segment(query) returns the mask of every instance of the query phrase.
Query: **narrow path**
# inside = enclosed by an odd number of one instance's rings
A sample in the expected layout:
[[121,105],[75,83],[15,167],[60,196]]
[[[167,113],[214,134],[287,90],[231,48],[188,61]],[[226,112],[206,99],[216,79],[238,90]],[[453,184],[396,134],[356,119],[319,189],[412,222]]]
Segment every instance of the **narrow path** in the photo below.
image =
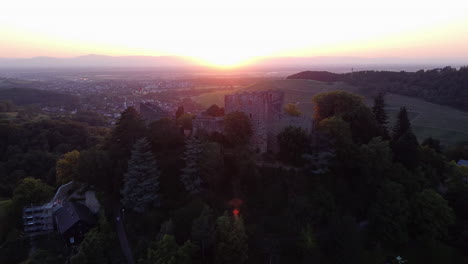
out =
[[116,226],[116,231],[118,235],[122,252],[126,259],[128,264],[133,264],[135,263],[133,257],[130,246],[128,242],[123,222],[124,220],[122,216],[122,209],[119,205],[114,211],[114,214]]

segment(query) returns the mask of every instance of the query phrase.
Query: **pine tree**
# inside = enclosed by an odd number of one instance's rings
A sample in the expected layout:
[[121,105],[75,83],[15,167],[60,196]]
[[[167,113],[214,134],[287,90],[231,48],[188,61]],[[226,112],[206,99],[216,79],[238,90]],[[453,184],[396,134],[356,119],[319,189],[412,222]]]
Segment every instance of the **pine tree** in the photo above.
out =
[[397,121],[393,129],[393,135],[391,143],[391,147],[395,157],[395,160],[406,166],[407,168],[412,169],[416,168],[419,162],[419,144],[416,137],[412,131],[406,108],[402,107],[399,112]]
[[398,139],[406,133],[406,132],[411,131],[411,125],[409,120],[407,111],[406,107],[401,107],[397,117],[397,121],[393,129],[393,133],[392,138],[394,140]]
[[160,172],[157,166],[157,163],[151,151],[150,145],[146,138],[142,138],[136,142],[132,151],[128,166],[128,172],[124,175],[122,195],[122,203],[126,208],[130,208],[137,212],[142,212],[154,205],[159,205],[160,201],[159,188],[159,180]]
[[184,107],[182,105],[178,107],[175,114],[176,118],[177,119],[185,113]]
[[225,212],[225,214],[217,219],[216,223],[215,256],[214,263],[233,264],[241,264],[246,262],[248,257],[247,252],[248,250],[247,237],[242,217],[232,217]]
[[385,110],[385,105],[386,107],[385,101],[384,94],[385,93],[381,92],[375,97],[374,98],[374,106],[372,107],[372,111],[379,126],[380,133],[379,133],[384,139],[388,139],[390,138],[387,127],[388,121],[388,116]]
[[388,123],[388,117],[386,112],[384,108],[385,108],[385,104],[384,93],[380,92],[375,98],[374,96],[374,105],[372,108],[372,110],[378,123],[383,126],[386,126]]
[[128,107],[122,114],[111,134],[110,143],[117,146],[124,151],[125,154],[130,154],[131,149],[133,145],[136,141],[144,136],[146,128],[144,123],[140,115],[136,109],[132,107]]
[[185,161],[185,167],[182,169],[181,180],[185,187],[185,188],[189,193],[194,194],[200,193],[202,189],[202,178],[201,176],[202,172],[200,163],[203,150],[203,145],[200,139],[193,137],[187,140],[186,145],[186,150],[184,154],[183,160]]

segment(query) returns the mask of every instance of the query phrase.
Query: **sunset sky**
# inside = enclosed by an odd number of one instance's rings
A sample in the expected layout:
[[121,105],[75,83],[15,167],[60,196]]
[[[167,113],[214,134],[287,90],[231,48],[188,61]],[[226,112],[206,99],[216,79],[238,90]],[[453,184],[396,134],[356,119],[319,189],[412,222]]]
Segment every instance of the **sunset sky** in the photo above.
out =
[[389,1],[362,0],[346,1],[329,0],[325,1],[286,1],[260,0],[211,1],[201,0],[193,1],[91,0],[70,1],[66,0],[16,0],[2,2],[0,12],[0,57],[19,58],[40,56],[69,57],[91,54],[116,55],[174,55],[191,57],[203,63],[215,65],[230,65],[246,63],[258,57],[283,56],[345,56],[450,59],[468,58],[468,0],[422,1],[397,0]]

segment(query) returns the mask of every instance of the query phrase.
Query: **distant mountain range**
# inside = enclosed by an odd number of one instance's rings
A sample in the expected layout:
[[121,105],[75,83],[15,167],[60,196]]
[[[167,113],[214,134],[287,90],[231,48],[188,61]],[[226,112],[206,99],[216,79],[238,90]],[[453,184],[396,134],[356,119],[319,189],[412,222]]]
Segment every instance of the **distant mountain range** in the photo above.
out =
[[188,67],[198,65],[193,61],[182,57],[172,56],[116,56],[94,55],[86,55],[82,56],[69,58],[39,57],[19,59],[15,58],[0,58],[0,67],[7,68],[30,67],[33,68],[68,67],[114,67],[118,68],[147,67]]
[[[83,56],[68,58],[42,57],[26,58],[0,58],[0,68],[61,68],[66,67],[70,68],[74,67],[79,68],[87,67],[106,68],[132,68],[139,67],[172,68],[203,67],[200,63],[185,57],[175,56],[116,56],[94,55],[93,54]],[[447,60],[435,59],[419,59],[415,60],[398,58],[377,58],[318,56],[316,57],[277,57],[259,58],[243,68],[308,68],[313,69],[325,66],[324,70],[339,66],[357,67],[383,65],[406,65],[440,67],[449,65],[454,66],[468,65],[468,59]]]

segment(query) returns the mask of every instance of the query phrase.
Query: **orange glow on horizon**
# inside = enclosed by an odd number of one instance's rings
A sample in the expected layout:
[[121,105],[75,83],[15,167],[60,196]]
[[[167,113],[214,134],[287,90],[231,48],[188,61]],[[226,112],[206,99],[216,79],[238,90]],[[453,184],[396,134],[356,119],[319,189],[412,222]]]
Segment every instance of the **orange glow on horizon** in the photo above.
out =
[[39,56],[62,57],[73,57],[88,54],[97,54],[115,56],[149,56],[172,55],[190,58],[204,65],[227,69],[253,63],[260,58],[271,57],[298,57],[333,56],[424,58],[428,57],[451,58],[468,58],[468,2],[464,0],[448,0],[443,3],[435,0],[397,0],[387,3],[366,0],[346,1],[334,0],[315,2],[304,0],[292,0],[288,2],[265,0],[240,0],[231,2],[210,0],[191,1],[177,0],[163,2],[146,0],[124,1],[98,0],[85,0],[74,2],[55,0],[18,0],[3,2],[0,20],[0,57],[34,57]]

